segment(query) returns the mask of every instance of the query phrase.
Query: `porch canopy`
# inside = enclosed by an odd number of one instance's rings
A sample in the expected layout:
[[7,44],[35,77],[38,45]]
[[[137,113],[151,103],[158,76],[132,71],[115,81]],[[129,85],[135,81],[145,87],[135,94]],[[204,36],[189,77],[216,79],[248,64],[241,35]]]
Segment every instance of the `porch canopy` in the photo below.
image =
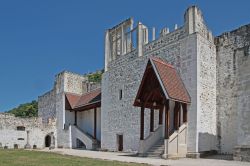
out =
[[101,89],[97,89],[92,91],[91,91],[82,95],[79,95],[70,93],[66,93],[65,96],[66,97],[65,104],[67,110],[74,111],[84,111],[96,108],[101,106]]
[[70,111],[74,111],[75,113],[75,120],[74,125],[78,126],[77,125],[77,112],[85,111],[93,109],[94,111],[94,133],[93,138],[96,139],[97,123],[97,108],[100,107],[101,107],[101,89],[95,89],[97,90],[93,90],[82,95],[79,95],[70,93],[66,93],[65,96],[65,109]]
[[144,109],[147,108],[151,109],[150,118],[150,131],[153,132],[154,130],[154,109],[159,109],[159,124],[162,124],[163,109],[165,108],[165,138],[169,138],[168,124],[169,126],[169,100],[175,101],[175,109],[178,114],[179,115],[175,114],[176,124],[180,122],[180,107],[182,104],[183,108],[183,120],[187,121],[187,111],[186,104],[189,104],[191,101],[190,97],[178,73],[174,67],[170,64],[166,63],[166,62],[159,58],[151,57],[148,61],[141,83],[134,102],[134,106],[141,107],[141,124],[140,139],[143,140],[144,138]]

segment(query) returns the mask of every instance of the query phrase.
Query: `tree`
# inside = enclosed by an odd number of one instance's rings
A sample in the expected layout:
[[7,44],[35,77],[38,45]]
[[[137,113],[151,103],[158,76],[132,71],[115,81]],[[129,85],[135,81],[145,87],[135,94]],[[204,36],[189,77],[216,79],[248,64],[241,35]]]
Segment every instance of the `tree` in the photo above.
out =
[[37,117],[38,115],[38,102],[34,100],[32,102],[21,104],[16,108],[12,109],[6,112],[14,114],[17,117]]
[[88,74],[88,80],[91,82],[100,83],[102,78],[103,71],[99,71],[91,74]]

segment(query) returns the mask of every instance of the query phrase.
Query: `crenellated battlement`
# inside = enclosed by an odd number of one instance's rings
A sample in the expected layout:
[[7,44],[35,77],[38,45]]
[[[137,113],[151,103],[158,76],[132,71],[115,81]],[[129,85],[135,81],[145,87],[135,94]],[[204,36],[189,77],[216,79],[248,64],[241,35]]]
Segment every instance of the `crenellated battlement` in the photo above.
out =
[[[168,27],[164,27],[164,28],[160,30],[160,34],[156,35],[155,31],[155,27],[149,28],[145,25],[140,22],[138,22],[136,26],[133,25],[134,22],[132,18],[127,19],[119,24],[110,29],[106,30],[105,43],[105,71],[108,71],[109,65],[112,61],[116,61],[120,56],[126,56],[131,53],[135,53],[136,51],[138,57],[142,56],[146,53],[156,49],[162,46],[181,39],[186,36],[190,35],[194,33],[198,33],[207,40],[213,43],[214,41],[213,35],[206,25],[201,11],[197,6],[190,6],[186,11],[184,15],[184,25],[178,28],[176,24],[174,30],[170,31]],[[149,38],[149,29],[151,30],[152,36],[151,41]],[[156,36],[160,36],[157,39]]]

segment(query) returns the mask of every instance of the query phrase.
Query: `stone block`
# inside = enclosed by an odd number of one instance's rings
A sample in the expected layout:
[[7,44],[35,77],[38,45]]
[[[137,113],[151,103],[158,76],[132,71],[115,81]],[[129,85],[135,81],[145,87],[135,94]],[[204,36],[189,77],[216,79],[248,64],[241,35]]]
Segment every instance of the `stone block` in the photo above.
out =
[[236,146],[234,149],[233,159],[239,161],[245,161],[250,162],[250,145],[243,145],[239,146]]

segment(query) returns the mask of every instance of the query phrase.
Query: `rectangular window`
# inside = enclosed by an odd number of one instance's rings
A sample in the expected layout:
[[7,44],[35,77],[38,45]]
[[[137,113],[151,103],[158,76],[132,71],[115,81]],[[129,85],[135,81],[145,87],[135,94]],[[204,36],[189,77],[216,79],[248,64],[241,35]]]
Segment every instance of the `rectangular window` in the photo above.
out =
[[119,91],[119,100],[122,100],[123,95],[122,90],[121,88]]
[[20,131],[25,131],[25,127],[23,126],[17,126],[17,130]]

